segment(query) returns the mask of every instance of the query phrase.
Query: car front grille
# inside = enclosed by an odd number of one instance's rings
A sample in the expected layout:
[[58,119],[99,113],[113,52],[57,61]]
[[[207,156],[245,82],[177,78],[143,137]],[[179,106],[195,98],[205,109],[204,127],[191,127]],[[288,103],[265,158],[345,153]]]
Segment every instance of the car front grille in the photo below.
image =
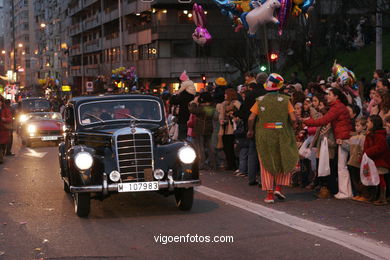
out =
[[125,182],[136,182],[145,181],[144,173],[146,169],[151,171],[153,168],[153,155],[151,135],[144,133],[137,133],[133,134],[118,135],[117,138],[116,143],[118,166],[122,181]]
[[60,130],[38,130],[37,133],[37,135],[44,136],[58,136],[62,134]]

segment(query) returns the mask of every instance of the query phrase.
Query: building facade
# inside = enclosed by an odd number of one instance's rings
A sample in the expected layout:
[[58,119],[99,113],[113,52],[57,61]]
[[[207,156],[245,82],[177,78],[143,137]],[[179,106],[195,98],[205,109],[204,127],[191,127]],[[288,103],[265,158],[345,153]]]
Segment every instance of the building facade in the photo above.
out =
[[[224,76],[226,72],[226,67],[221,57],[221,51],[218,43],[226,39],[224,32],[232,31],[229,20],[221,15],[215,5],[203,1],[207,11],[208,29],[213,37],[213,44],[206,47],[201,47],[195,44],[191,36],[195,28],[192,16],[192,4],[182,4],[175,0],[159,0],[151,2],[132,0],[81,0],[79,1],[70,1],[68,12],[70,20],[69,33],[70,37],[69,48],[70,75],[72,84],[78,93],[84,92],[86,82],[95,80],[98,75],[110,76],[112,70],[122,66],[128,68],[135,65],[139,82],[139,87],[150,87],[175,83],[184,69],[194,82],[201,82],[201,75],[205,74],[208,79]],[[176,82],[175,87],[179,86]]]
[[[5,17],[4,8],[4,0],[0,0],[0,75],[3,76],[5,75],[5,63],[6,53],[4,47],[4,21]],[[1,85],[1,81],[0,83]]]
[[5,62],[6,70],[13,70],[16,74],[16,84],[22,88],[27,87],[35,90],[34,92],[40,93],[43,86],[39,84],[41,79],[48,79],[52,85],[60,86],[63,78],[63,65],[67,66],[66,62],[67,58],[65,41],[67,36],[67,30],[66,25],[68,2],[67,0],[4,0],[5,18],[4,38],[6,39],[4,49],[6,53]]

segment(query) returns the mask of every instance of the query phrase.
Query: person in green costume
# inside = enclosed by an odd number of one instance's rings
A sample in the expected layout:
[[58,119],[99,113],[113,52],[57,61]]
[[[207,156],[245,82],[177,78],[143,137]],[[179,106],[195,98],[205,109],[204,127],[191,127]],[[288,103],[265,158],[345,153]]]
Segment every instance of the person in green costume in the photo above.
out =
[[[267,191],[267,195],[264,201],[267,203],[274,203],[274,195],[280,200],[287,198],[282,194],[281,187],[282,185],[286,186],[290,185],[292,170],[296,167],[299,157],[295,138],[293,128],[296,118],[293,107],[290,101],[290,97],[279,93],[278,90],[283,86],[284,80],[279,74],[273,73],[268,78],[266,82],[263,87],[269,92],[264,96],[258,98],[251,109],[251,114],[248,120],[248,138],[255,136],[261,171],[262,189]],[[256,126],[254,132],[254,126],[256,120]]]

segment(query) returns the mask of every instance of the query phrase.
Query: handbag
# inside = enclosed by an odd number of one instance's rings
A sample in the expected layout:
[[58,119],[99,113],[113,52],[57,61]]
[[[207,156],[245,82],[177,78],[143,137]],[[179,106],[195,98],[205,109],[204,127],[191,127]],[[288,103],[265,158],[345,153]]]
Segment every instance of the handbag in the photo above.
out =
[[318,172],[318,176],[321,177],[329,176],[330,174],[330,167],[329,154],[328,141],[326,137],[325,136],[323,140],[321,143],[319,155],[319,161]]
[[310,158],[311,154],[312,154],[312,148],[311,150],[310,145],[313,139],[313,136],[309,136],[303,143],[299,149],[299,155],[303,157],[304,158]]
[[360,176],[362,184],[366,186],[376,186],[378,185],[380,181],[377,167],[376,166],[374,161],[368,157],[366,153],[365,153],[362,158],[361,164],[360,167]]

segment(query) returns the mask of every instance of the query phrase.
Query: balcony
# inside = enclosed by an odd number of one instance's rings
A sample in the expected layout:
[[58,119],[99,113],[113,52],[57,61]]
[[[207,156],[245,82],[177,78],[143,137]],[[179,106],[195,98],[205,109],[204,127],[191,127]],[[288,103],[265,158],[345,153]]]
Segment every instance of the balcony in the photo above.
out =
[[99,65],[97,64],[88,64],[90,65],[85,65],[85,76],[98,76],[99,74]]
[[83,21],[84,31],[91,29],[95,27],[100,26],[100,21],[101,21],[100,17],[101,15],[102,14],[98,13],[91,17],[90,17]]
[[115,20],[119,18],[119,13],[118,9],[113,9],[115,10],[107,10],[109,11],[105,10],[103,13],[102,11],[102,19],[103,23],[107,23],[111,21]]
[[79,44],[75,44],[77,45],[70,46],[69,51],[70,56],[80,55],[81,53],[81,45]]
[[81,23],[77,23],[72,25],[69,27],[69,35],[72,36],[76,35],[77,34],[81,33],[82,29]]
[[96,39],[85,43],[84,46],[84,51],[85,53],[92,52],[100,51],[101,49],[101,43],[100,39]]
[[101,0],[83,0],[83,6],[84,8],[89,6],[90,5],[91,5]]
[[70,75],[73,76],[82,76],[82,71],[81,66],[71,66],[70,69]]
[[69,7],[68,16],[72,16],[81,11],[82,9],[82,1],[76,1],[78,2],[75,6]]
[[119,47],[120,43],[119,33],[116,33],[116,34],[105,36],[107,37],[103,38],[103,49],[106,49],[115,47]]

